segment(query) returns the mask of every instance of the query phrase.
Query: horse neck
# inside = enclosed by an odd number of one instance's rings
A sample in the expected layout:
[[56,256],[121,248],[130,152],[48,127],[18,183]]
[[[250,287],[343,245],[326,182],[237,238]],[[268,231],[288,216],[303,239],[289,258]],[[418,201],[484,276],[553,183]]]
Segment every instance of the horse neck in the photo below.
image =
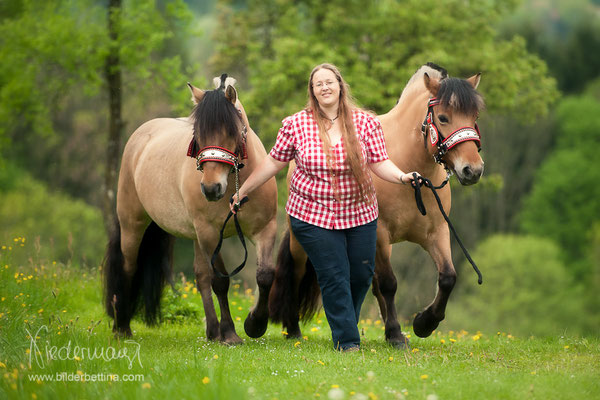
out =
[[393,162],[400,166],[405,172],[412,171],[417,171],[426,177],[434,177],[444,171],[433,159],[424,146],[424,140],[421,130],[421,126],[426,114],[428,106],[429,93],[422,84],[415,83],[412,88],[407,87],[403,92],[401,97],[396,106],[391,109],[388,113],[380,117],[383,125],[389,155]]

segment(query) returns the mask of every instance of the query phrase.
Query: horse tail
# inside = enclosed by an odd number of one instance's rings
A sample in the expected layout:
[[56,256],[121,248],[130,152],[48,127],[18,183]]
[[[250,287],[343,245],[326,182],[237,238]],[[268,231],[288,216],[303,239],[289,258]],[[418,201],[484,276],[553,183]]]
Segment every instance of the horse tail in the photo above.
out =
[[316,278],[316,274],[310,260],[307,260],[305,273],[301,280],[297,293],[295,286],[295,263],[290,248],[290,231],[287,229],[281,243],[277,258],[274,279],[269,298],[269,315],[272,322],[281,322],[286,326],[293,326],[294,322],[300,318],[304,321],[310,320],[314,315],[318,309],[320,292]]
[[149,325],[153,325],[158,322],[160,315],[160,307],[163,289],[171,274],[173,255],[173,250],[175,239],[174,237],[159,227],[155,222],[151,222],[144,234],[138,253],[138,266],[133,280],[135,285],[139,285],[143,299],[144,311],[143,317],[145,322]]
[[104,284],[104,301],[107,314],[114,319],[117,326],[128,326],[130,320],[143,303],[144,309],[144,319],[147,324],[152,325],[158,321],[163,287],[171,272],[172,257],[174,238],[152,222],[145,231],[138,253],[137,267],[132,279],[129,279],[124,270],[124,256],[121,249],[121,233],[119,221],[116,220],[113,226],[103,264]]

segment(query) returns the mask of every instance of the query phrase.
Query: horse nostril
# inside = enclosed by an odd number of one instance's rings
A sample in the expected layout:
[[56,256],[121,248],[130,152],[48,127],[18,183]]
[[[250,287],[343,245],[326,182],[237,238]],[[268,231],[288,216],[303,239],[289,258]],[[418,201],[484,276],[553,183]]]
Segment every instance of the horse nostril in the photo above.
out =
[[215,193],[220,194],[221,194],[221,191],[222,187],[221,183],[217,183],[215,186]]
[[464,178],[465,178],[469,179],[473,177],[473,171],[471,167],[469,166],[465,166],[462,171]]

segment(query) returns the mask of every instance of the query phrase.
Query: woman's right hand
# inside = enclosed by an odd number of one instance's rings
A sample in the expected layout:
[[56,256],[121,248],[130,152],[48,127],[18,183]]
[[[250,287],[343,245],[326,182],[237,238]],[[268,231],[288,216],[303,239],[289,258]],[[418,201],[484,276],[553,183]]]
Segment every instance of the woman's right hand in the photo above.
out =
[[249,199],[247,195],[244,195],[240,193],[239,198],[237,193],[234,193],[230,200],[230,204],[229,205],[230,209],[233,214],[236,214],[243,204],[245,204]]

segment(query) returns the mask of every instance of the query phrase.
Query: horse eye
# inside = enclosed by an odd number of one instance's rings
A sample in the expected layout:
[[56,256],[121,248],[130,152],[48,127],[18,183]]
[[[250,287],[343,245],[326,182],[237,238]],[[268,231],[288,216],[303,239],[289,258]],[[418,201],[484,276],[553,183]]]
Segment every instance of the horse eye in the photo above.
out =
[[448,118],[444,115],[440,115],[439,117],[439,121],[442,123],[447,123],[449,122]]

